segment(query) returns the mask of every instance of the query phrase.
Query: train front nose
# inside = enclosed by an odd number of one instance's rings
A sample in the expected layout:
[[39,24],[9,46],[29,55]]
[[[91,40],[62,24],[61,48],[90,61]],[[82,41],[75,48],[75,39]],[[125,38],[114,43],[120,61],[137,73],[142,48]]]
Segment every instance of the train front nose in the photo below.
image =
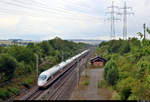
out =
[[39,87],[43,87],[44,86],[46,82],[44,81],[38,81],[38,85]]

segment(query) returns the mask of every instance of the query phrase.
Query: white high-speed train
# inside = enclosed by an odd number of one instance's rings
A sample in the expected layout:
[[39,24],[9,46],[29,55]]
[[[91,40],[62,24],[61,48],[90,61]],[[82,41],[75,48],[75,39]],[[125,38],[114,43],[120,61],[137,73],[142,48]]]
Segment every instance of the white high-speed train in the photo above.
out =
[[39,76],[37,84],[39,88],[45,88],[46,87],[56,79],[62,74],[69,68],[78,60],[75,59],[79,59],[79,60],[83,57],[88,54],[89,50],[86,50],[81,53],[69,59],[64,62],[59,63],[61,64],[56,65],[53,67],[41,73]]

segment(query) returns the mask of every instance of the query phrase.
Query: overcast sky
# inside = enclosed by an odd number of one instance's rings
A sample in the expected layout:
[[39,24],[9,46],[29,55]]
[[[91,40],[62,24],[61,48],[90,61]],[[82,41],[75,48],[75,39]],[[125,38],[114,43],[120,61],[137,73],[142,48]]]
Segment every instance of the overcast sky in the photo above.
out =
[[[95,39],[106,40],[110,39],[110,22],[105,20],[110,17],[110,16],[111,15],[104,13],[109,11],[110,10],[106,7],[111,6],[111,4],[112,0],[0,0],[0,39],[9,39],[18,38],[32,40],[44,40],[51,39],[57,36],[62,38],[65,39]],[[136,32],[142,32],[142,29],[144,21],[150,28],[150,0],[127,0],[127,5],[133,8],[132,11],[136,14],[128,16],[128,36],[133,37],[133,36],[137,36]],[[117,21],[116,24],[116,35],[119,37],[117,38],[122,37],[122,21]],[[116,6],[124,7],[123,6],[123,4],[124,0],[113,0]],[[122,16],[117,16],[117,18],[121,18],[122,20]],[[121,9],[120,12],[122,12]]]

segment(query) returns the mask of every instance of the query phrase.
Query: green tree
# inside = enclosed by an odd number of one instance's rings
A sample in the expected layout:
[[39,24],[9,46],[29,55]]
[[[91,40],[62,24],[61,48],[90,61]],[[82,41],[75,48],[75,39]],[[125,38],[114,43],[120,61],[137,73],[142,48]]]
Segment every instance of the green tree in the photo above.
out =
[[110,60],[111,61],[108,61],[104,67],[104,77],[105,79],[109,84],[114,85],[118,79],[119,78],[119,74],[117,66],[114,61]]
[[17,67],[18,64],[15,58],[14,58],[8,54],[0,54],[0,73],[5,75],[4,76],[4,77],[1,78],[7,78],[9,81],[13,76],[14,72]]
[[148,34],[150,34],[150,29],[149,28],[145,29],[147,30]]
[[130,52],[130,46],[128,42],[126,41],[122,41],[121,48],[120,46],[119,52],[122,54]]
[[115,53],[119,52],[119,49],[121,45],[121,39],[120,41],[114,40],[113,40],[108,43],[109,47],[108,51],[110,52],[108,53]]
[[141,40],[144,36],[141,32],[139,32],[137,33]]
[[118,88],[116,88],[120,94],[121,95],[121,99],[125,100],[129,99],[128,98],[132,93],[132,87],[134,86],[135,80],[131,77],[129,77],[125,79],[120,81],[116,86]]
[[110,70],[108,70],[106,78],[107,82],[112,85],[116,84],[117,79],[118,81],[119,75],[117,67],[113,66],[112,67]]
[[109,61],[108,61],[104,67],[104,77],[106,81],[107,74],[109,70],[110,68],[111,70],[111,67],[113,64],[111,60]]
[[32,49],[24,47],[25,46],[15,46],[17,45],[13,46],[9,48],[9,52],[8,53],[17,59],[18,62],[24,61],[26,65],[27,64],[30,64],[31,62],[35,62],[35,56],[32,50]]
[[44,54],[46,55],[50,55],[50,52],[52,49],[51,45],[47,42],[49,41],[43,41],[40,45],[40,46],[42,49]]
[[34,46],[35,48],[34,43],[29,43],[27,46],[27,48],[34,48]]

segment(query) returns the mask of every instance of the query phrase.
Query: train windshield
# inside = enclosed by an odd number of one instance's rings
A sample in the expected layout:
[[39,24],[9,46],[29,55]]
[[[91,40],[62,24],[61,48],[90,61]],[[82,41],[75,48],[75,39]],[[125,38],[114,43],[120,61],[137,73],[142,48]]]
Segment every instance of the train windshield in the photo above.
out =
[[48,77],[45,75],[40,75],[39,79],[42,80],[44,80]]

